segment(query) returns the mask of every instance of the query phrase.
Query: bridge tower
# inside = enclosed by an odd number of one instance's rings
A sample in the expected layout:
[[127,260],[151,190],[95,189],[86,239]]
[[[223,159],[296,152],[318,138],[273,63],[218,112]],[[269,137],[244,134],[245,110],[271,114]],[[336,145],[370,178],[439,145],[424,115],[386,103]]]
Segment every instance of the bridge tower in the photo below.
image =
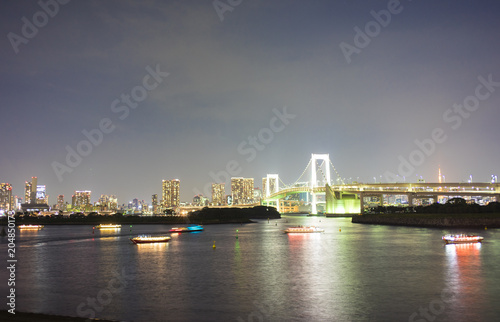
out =
[[311,167],[311,194],[312,198],[311,203],[312,209],[311,214],[317,214],[317,196],[313,189],[319,187],[317,177],[317,161],[320,160],[324,161],[320,165],[319,169],[321,170],[321,165],[324,165],[325,171],[323,175],[326,181],[325,184],[331,185],[330,167],[330,163],[329,154],[312,154],[311,159],[312,166]]
[[[267,174],[266,178],[263,178],[263,189],[262,194],[263,192],[263,197],[267,199],[268,196],[279,191],[279,175],[277,174]],[[280,209],[280,203],[279,199],[277,200],[276,201],[276,207],[279,213]],[[267,202],[267,206],[269,206],[269,202]]]

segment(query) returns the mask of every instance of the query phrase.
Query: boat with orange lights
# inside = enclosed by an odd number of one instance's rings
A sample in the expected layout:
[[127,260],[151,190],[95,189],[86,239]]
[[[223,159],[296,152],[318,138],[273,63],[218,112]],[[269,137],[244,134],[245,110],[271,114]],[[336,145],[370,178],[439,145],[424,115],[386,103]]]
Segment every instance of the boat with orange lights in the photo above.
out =
[[22,224],[24,225],[19,225],[18,227],[19,229],[28,230],[39,230],[43,228],[45,226],[41,225],[26,225]]
[[171,237],[167,236],[157,236],[143,235],[139,235],[139,236],[132,238],[129,239],[135,244],[150,243],[159,243],[166,242],[170,241]]
[[458,235],[447,235],[442,237],[446,244],[450,244],[469,243],[479,243],[483,241],[484,237],[475,235],[470,235],[460,234]]
[[121,225],[119,224],[101,224],[95,227],[98,227],[96,228],[103,229],[116,229],[121,228]]
[[313,226],[307,226],[309,227],[301,226],[298,226],[294,227],[290,227],[283,231],[286,233],[319,233],[324,232],[324,230],[320,228]]

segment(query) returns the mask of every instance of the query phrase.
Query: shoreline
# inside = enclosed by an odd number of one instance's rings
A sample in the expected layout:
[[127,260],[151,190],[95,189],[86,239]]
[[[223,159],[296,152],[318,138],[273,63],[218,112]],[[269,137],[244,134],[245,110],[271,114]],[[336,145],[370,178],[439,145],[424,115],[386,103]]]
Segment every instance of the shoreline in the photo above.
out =
[[475,229],[500,228],[500,213],[474,213],[452,214],[425,214],[372,214],[356,215],[352,217],[352,223],[382,225],[384,225],[418,227],[439,228],[466,228]]
[[[55,225],[91,225],[96,226],[100,224],[119,224],[124,225],[147,224],[157,224],[186,225],[195,224],[199,225],[222,224],[233,224],[254,223],[253,219],[279,219],[281,216],[274,207],[257,206],[252,208],[204,208],[201,210],[193,212],[186,216],[139,216],[135,215],[129,216],[125,216],[122,214],[107,216],[99,215],[72,217],[47,217],[25,216],[15,216],[15,221],[16,225],[27,224]],[[5,217],[0,220],[0,225],[7,225],[9,220]]]

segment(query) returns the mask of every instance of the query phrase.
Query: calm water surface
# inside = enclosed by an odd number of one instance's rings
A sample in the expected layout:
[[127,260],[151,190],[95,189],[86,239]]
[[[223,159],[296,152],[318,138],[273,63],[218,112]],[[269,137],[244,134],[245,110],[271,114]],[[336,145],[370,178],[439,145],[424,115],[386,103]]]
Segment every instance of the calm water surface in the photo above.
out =
[[[128,237],[143,233],[156,234],[167,233],[172,225],[144,225],[124,226],[119,230],[97,231],[92,235],[92,226],[46,226],[42,231],[26,232],[17,231],[16,310],[21,311],[98,318],[125,321],[432,321],[499,321],[500,314],[500,230],[464,231],[352,224],[350,218],[285,216],[281,219],[242,225],[207,225],[202,233],[172,234],[172,240],[165,244],[133,245]],[[442,234],[459,232],[479,233],[486,238],[484,244],[462,245],[442,245]],[[325,233],[288,235],[282,232],[287,226],[298,225],[319,225]],[[2,296],[7,296],[8,271],[4,268],[0,273]],[[5,266],[7,257],[7,240],[1,238],[0,250]]]

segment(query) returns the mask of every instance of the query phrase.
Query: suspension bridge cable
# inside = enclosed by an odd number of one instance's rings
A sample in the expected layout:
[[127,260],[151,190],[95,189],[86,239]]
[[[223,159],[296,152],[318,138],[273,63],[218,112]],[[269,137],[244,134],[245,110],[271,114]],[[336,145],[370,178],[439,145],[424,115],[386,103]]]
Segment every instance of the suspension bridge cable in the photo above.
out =
[[318,168],[319,172],[320,171],[324,178],[327,183],[331,184],[331,181],[330,183],[327,177],[326,179],[326,176],[322,170],[321,168],[325,163],[324,159],[323,161]]
[[343,179],[340,175],[331,161],[332,160],[329,160],[332,167],[338,177],[338,179],[339,177],[343,185],[344,184],[345,186],[345,183]]
[[282,181],[280,177],[278,177],[279,181],[282,183],[285,188],[289,187]]
[[294,186],[302,177],[306,172],[306,171],[310,165],[312,161],[312,157],[309,161],[309,162],[303,172],[300,176],[291,186]]

